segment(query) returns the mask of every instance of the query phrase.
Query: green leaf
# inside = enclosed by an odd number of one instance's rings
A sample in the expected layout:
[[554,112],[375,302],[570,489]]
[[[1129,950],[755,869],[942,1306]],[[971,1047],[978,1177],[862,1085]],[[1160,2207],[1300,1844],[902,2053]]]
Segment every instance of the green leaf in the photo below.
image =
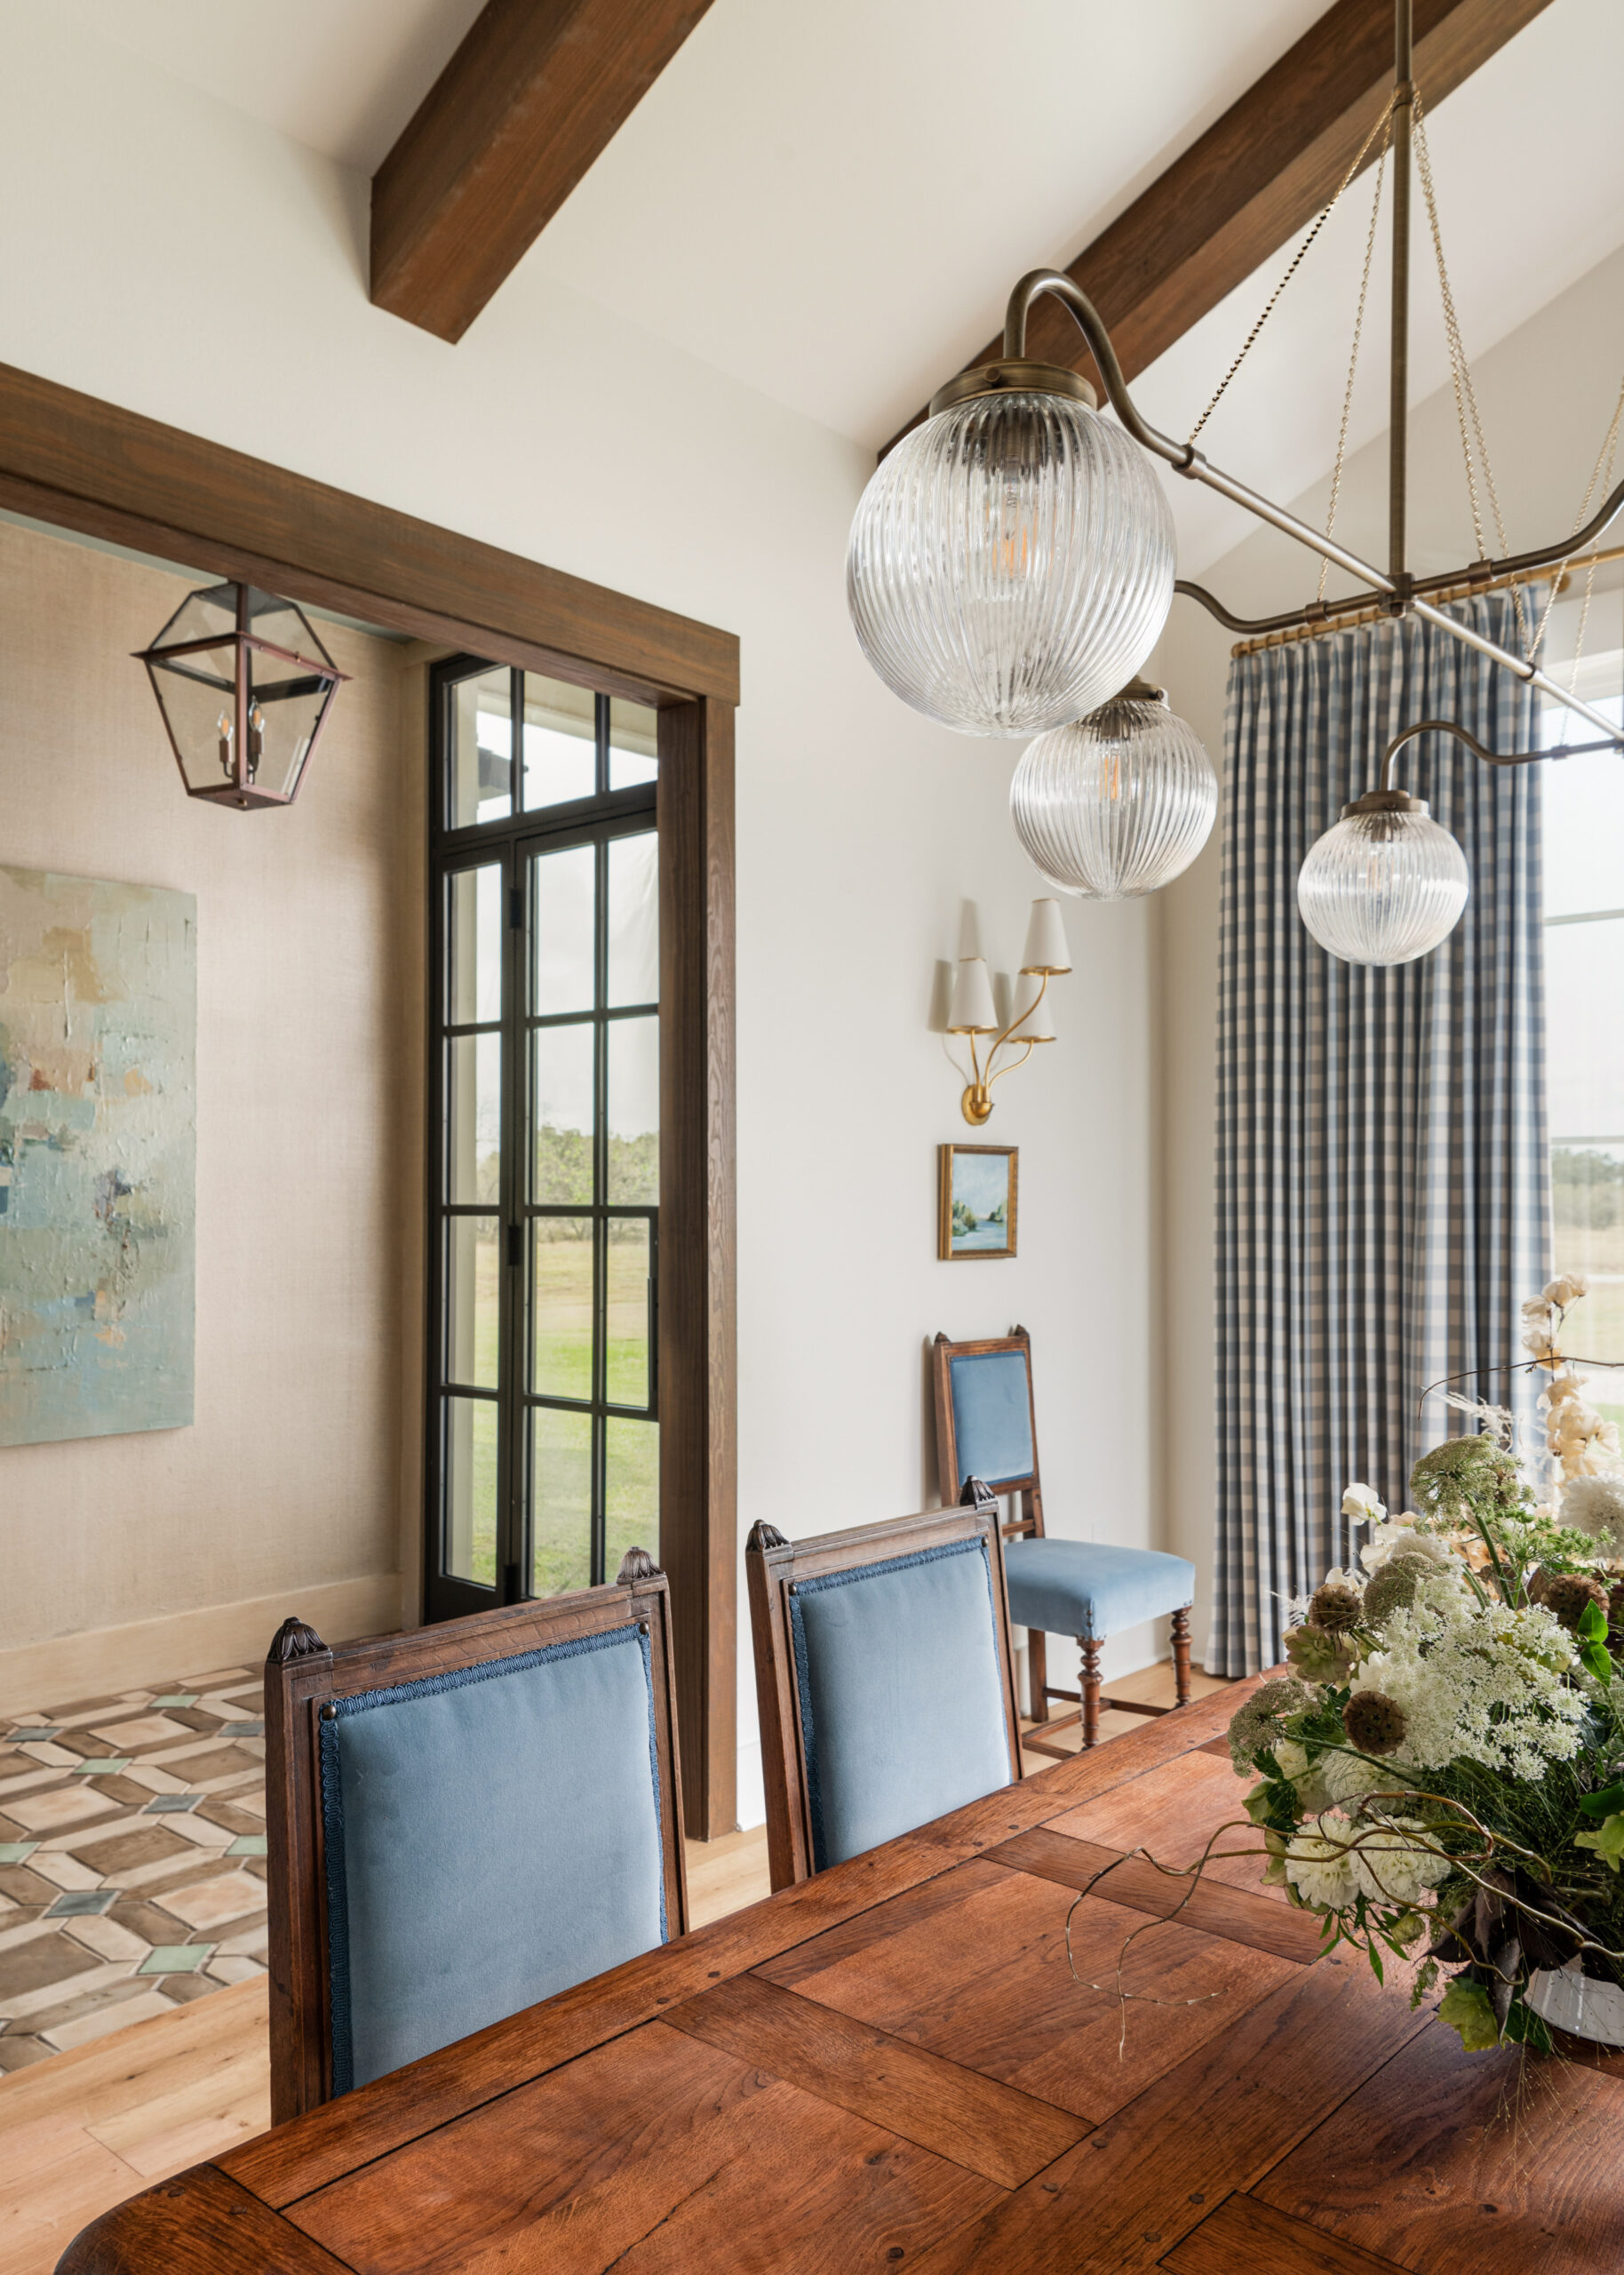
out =
[[1624,1808],[1624,1782],[1616,1782],[1591,1794],[1581,1797],[1578,1805],[1582,1814],[1597,1818],[1604,1818]]
[[1464,2051],[1491,2050],[1500,2043],[1500,2030],[1488,1993],[1479,1985],[1458,1976],[1449,1984],[1437,2010],[1439,2019],[1459,2033]]
[[1592,1600],[1587,1603],[1578,1623],[1577,1632],[1581,1640],[1587,1641],[1603,1641],[1607,1634],[1607,1619],[1598,1605]]
[[1593,1641],[1581,1643],[1580,1656],[1583,1664],[1595,1680],[1604,1685],[1611,1684],[1613,1672],[1612,1664],[1604,1646]]
[[1372,1968],[1379,1984],[1384,1984],[1384,1971],[1373,1939],[1366,1944],[1367,1952]]
[[1624,1860],[1624,1813],[1608,1816],[1596,1831],[1575,1832],[1573,1846],[1592,1851],[1617,1875]]

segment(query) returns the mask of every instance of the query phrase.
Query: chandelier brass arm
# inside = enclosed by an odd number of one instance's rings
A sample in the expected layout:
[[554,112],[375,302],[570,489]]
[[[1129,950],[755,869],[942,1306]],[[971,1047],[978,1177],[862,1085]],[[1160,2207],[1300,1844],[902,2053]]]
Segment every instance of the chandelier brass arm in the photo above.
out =
[[1388,745],[1382,762],[1381,789],[1385,793],[1393,791],[1393,766],[1398,752],[1405,745],[1428,732],[1445,732],[1464,744],[1482,762],[1493,766],[1512,767],[1549,760],[1556,761],[1602,751],[1624,749],[1624,734],[1614,733],[1602,738],[1580,744],[1564,744],[1547,749],[1511,753],[1495,753],[1485,746],[1469,729],[1458,721],[1437,717],[1424,719],[1399,732]]
[[[1061,300],[1073,315],[1094,358],[1111,408],[1133,439],[1186,477],[1200,482],[1389,597],[1393,615],[1416,615],[1483,653],[1545,695],[1612,736],[1612,722],[1538,667],[1417,596],[1413,582],[1402,573],[1389,576],[1241,482],[1214,467],[1190,443],[1175,442],[1146,422],[1134,406],[1103,318],[1079,286],[1064,272],[1039,268],[1028,273],[1015,286],[1007,306],[1004,344],[1007,361],[1024,361],[1027,320],[1032,302],[1047,292]],[[1556,558],[1575,548],[1572,535],[1556,550]]]
[[[1414,580],[1410,588],[1413,596],[1424,599],[1468,586],[1481,586],[1485,589],[1550,567],[1568,563],[1602,536],[1624,509],[1624,482],[1619,483],[1595,515],[1578,531],[1554,543],[1503,557],[1481,560],[1464,568]],[[1271,616],[1247,619],[1234,614],[1212,591],[1191,580],[1178,579],[1174,592],[1198,603],[1227,628],[1246,638],[1263,636],[1272,633],[1333,626],[1337,616],[1355,613],[1370,606],[1370,595],[1359,594],[1314,603]]]

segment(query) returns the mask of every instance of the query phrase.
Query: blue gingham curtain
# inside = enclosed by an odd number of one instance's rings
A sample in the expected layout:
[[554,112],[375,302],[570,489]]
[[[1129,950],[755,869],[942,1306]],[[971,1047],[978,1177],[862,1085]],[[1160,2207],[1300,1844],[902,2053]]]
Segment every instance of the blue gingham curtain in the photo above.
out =
[[[1363,1480],[1401,1511],[1413,1459],[1451,1429],[1476,1426],[1431,1398],[1418,1425],[1417,1396],[1437,1378],[1517,1356],[1518,1304],[1547,1278],[1550,1244],[1545,1102],[1540,767],[1492,769],[1452,739],[1431,734],[1400,752],[1395,780],[1422,798],[1464,850],[1472,886],[1463,919],[1437,951],[1408,965],[1377,970],[1333,959],[1305,931],[1294,899],[1301,861],[1349,799],[1374,786],[1389,737],[1422,715],[1459,717],[1495,751],[1532,747],[1536,702],[1524,682],[1439,629],[1411,620],[1362,627],[1237,659],[1229,682],[1222,852],[1216,1206],[1218,1505],[1210,1671],[1240,1676],[1279,1659],[1286,1600],[1357,1553],[1339,1506],[1346,1484]],[[1509,594],[1460,603],[1459,618],[1514,651],[1523,645]],[[1466,1388],[1504,1401],[1505,1377]]]

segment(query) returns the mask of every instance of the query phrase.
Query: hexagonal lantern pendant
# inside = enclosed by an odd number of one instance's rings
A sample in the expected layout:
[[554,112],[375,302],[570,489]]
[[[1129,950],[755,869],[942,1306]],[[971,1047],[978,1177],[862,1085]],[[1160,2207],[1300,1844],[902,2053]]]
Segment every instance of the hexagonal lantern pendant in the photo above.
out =
[[241,810],[292,803],[328,716],[338,685],[349,676],[338,670],[295,603],[234,581],[191,593],[147,650],[137,653],[147,670],[188,794]]

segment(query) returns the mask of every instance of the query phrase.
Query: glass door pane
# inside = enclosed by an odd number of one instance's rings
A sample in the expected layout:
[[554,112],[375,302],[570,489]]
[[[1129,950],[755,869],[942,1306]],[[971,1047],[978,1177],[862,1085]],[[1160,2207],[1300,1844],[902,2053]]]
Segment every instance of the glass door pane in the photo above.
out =
[[632,1540],[658,1553],[657,1306],[659,880],[654,791],[658,765],[657,711],[510,667],[459,657],[434,668],[436,1031],[430,1254],[434,1297],[426,1611],[431,1619],[611,1578]]

